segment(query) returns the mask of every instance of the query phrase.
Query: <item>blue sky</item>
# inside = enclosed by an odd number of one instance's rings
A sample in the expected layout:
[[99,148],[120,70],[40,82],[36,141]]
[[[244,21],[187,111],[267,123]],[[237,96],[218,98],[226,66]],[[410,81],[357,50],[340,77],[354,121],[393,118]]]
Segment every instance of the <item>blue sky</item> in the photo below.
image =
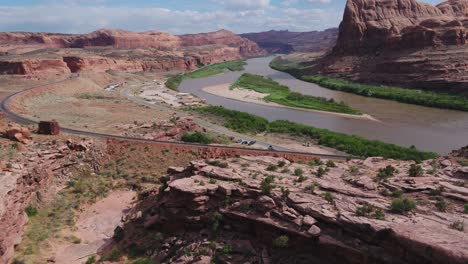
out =
[[[0,31],[22,31],[76,33],[86,33],[101,28],[117,28],[135,31],[156,30],[178,34],[214,31],[222,28],[239,33],[264,31],[272,29],[298,31],[322,30],[328,28],[338,26],[341,20],[346,0],[164,0],[18,0],[0,0]],[[440,1],[426,0],[425,2],[435,4]]]

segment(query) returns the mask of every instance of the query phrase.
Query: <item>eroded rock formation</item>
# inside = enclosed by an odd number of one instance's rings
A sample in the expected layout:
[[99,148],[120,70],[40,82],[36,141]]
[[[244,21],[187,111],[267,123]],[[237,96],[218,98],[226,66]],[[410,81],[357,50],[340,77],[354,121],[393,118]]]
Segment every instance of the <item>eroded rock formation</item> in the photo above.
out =
[[[281,158],[243,156],[235,159],[203,161],[194,161],[188,168],[169,168],[169,175],[162,179],[163,187],[158,191],[149,191],[142,194],[142,203],[131,212],[127,223],[120,232],[118,247],[124,250],[139,250],[158,262],[181,263],[210,263],[210,261],[226,263],[243,263],[247,261],[257,263],[464,263],[468,262],[467,230],[462,228],[467,218],[463,204],[468,201],[467,179],[454,178],[454,171],[464,168],[458,156],[448,157],[420,164],[423,172],[412,178],[414,163],[374,158],[344,162],[326,162],[327,166],[317,161],[312,166],[290,162]],[[405,212],[394,202],[415,201],[416,208]]]
[[435,6],[411,0],[348,0],[339,32],[338,40],[332,54],[324,59],[310,71],[359,81],[404,86],[414,88],[447,90],[464,93],[468,92],[468,45],[468,0],[450,0]]
[[[120,30],[112,30],[102,29],[89,34],[75,35],[40,33],[0,33],[0,51],[4,54],[0,60],[0,74],[60,74],[90,70],[100,72],[111,70],[130,72],[153,71],[168,71],[172,70],[187,71],[196,69],[199,65],[203,65],[264,54],[257,44],[225,30],[208,33],[177,36],[162,32],[152,31],[139,33]],[[34,50],[34,54],[23,54]]]
[[324,52],[330,50],[335,46],[338,35],[338,28],[332,28],[322,31],[301,32],[279,31],[273,30],[265,32],[240,34],[243,37],[257,43],[262,48],[266,50],[270,53],[280,53],[303,52]]

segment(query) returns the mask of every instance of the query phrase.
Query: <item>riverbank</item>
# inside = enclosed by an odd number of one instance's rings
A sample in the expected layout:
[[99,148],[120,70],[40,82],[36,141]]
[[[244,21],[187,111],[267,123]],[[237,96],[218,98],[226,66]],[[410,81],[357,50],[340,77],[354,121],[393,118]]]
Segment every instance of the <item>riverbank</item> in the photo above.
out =
[[224,126],[237,132],[255,134],[267,132],[272,133],[289,134],[303,137],[307,137],[316,144],[336,149],[354,156],[368,157],[377,156],[387,158],[406,160],[415,160],[419,161],[434,158],[438,156],[436,153],[421,151],[413,147],[408,148],[375,140],[370,140],[357,136],[327,130],[283,120],[270,122],[266,119],[258,116],[235,110],[230,110],[220,106],[206,106],[208,107],[193,108],[193,110],[206,115],[218,116],[224,120]]
[[222,73],[226,71],[240,71],[244,70],[244,66],[246,65],[246,60],[236,60],[234,61],[230,61],[219,63],[209,65],[201,68],[195,71],[189,73],[176,75],[169,78],[165,83],[166,87],[173,90],[177,90],[179,86],[184,79],[191,78],[203,78],[215,75]]
[[412,104],[430,107],[463,111],[468,111],[468,99],[467,97],[427,91],[380,85],[375,85],[363,84],[335,78],[317,75],[307,75],[306,71],[307,67],[302,67],[297,63],[290,62],[279,57],[270,62],[270,67],[276,70],[288,73],[293,76],[303,81],[314,83],[328,89],[361,95],[367,97],[371,97],[395,101],[403,103]]
[[292,92],[288,86],[282,85],[270,78],[254,74],[245,73],[229,87],[232,89],[242,88],[251,90],[265,94],[264,100],[268,102],[273,102],[281,105],[303,109],[309,109],[330,112],[340,113],[352,115],[361,115],[362,113],[350,107],[342,102],[337,102],[332,98],[329,99],[322,97],[307,95],[296,92]]
[[334,115],[348,118],[365,120],[380,121],[367,114],[357,115],[325,111],[310,109],[294,107],[287,106],[264,100],[269,94],[260,93],[253,90],[241,88],[231,89],[231,85],[228,83],[216,85],[203,88],[202,90],[208,93],[230,99],[238,101],[251,103],[281,108],[298,110],[302,111],[311,112]]

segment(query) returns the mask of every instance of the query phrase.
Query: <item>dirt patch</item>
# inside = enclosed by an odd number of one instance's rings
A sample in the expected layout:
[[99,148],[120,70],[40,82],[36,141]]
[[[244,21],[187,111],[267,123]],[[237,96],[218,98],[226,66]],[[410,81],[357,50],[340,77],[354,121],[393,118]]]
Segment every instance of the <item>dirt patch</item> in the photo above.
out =
[[[88,256],[93,255],[101,248],[109,244],[113,235],[114,229],[121,224],[121,219],[131,207],[133,201],[137,194],[132,191],[115,191],[105,198],[92,205],[81,213],[78,217],[75,230],[70,234],[82,242],[74,244],[73,242],[63,243],[59,243],[54,250],[55,254],[54,258],[56,263],[62,263],[77,264],[82,263],[86,260]],[[75,242],[79,241],[75,239]]]

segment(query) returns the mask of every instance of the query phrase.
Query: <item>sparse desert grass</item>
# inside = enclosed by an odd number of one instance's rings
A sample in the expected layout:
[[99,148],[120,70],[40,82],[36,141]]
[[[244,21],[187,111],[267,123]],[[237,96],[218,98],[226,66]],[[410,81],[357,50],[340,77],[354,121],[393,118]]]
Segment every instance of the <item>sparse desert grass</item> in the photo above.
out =
[[[78,172],[68,186],[55,197],[52,201],[37,209],[34,214],[29,213],[30,218],[21,242],[16,251],[17,259],[21,259],[29,263],[37,263],[37,259],[41,249],[47,239],[57,234],[62,229],[66,227],[73,227],[75,223],[75,212],[82,204],[94,202],[99,198],[106,196],[111,187],[110,180],[105,177],[99,177],[93,174],[88,170],[83,170]],[[67,239],[74,243],[79,243],[77,237],[70,237]]]

